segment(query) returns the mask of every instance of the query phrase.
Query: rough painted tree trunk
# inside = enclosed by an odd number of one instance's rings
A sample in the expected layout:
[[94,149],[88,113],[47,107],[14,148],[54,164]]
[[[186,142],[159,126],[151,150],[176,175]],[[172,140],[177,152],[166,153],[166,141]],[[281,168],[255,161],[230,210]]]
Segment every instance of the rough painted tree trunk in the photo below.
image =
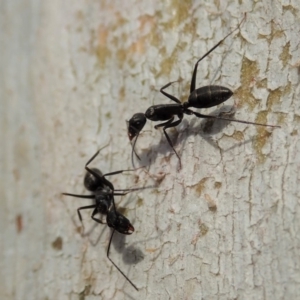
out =
[[[300,187],[299,98],[300,35],[299,0],[285,4],[278,1],[216,1],[218,5],[207,1],[21,1],[10,0],[0,3],[1,79],[1,205],[0,212],[1,244],[0,299],[300,299],[300,210],[299,205]],[[197,87],[210,84],[224,85],[234,91],[234,96],[223,105],[200,112],[216,114],[236,108],[236,119],[281,125],[280,130],[222,121],[208,122],[188,115],[176,129],[168,130],[182,161],[182,169],[178,171],[178,160],[170,148],[161,130],[155,130],[152,122],[148,122],[135,147],[143,159],[136,166],[145,165],[148,173],[141,169],[132,173],[110,177],[116,188],[154,185],[156,176],[160,181],[156,188],[139,191],[117,199],[118,205],[135,226],[135,232],[130,236],[116,235],[111,248],[111,257],[139,288],[137,293],[105,256],[111,230],[90,220],[91,212],[83,211],[84,229],[78,219],[76,208],[90,204],[89,200],[61,196],[61,192],[88,194],[83,187],[84,165],[97,149],[109,143],[92,165],[105,172],[131,168],[131,149],[124,122],[137,112],[144,112],[150,105],[172,102],[159,93],[160,88],[169,81],[180,80],[168,90],[183,101],[187,100],[193,66],[197,59],[238,25],[246,11],[247,17],[241,27],[199,65]]]

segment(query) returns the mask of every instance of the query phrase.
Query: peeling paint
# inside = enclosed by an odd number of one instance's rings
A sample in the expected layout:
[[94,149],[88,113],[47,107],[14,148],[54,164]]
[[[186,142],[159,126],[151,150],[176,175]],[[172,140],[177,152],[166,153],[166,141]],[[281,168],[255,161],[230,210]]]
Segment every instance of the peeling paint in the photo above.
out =
[[258,67],[256,62],[248,60],[248,59],[244,57],[243,59],[241,71],[241,86],[235,91],[234,92],[234,97],[239,100],[238,101],[238,106],[236,107],[240,107],[244,104],[248,104],[246,105],[252,110],[254,109],[257,104],[257,102],[254,98],[251,92],[251,88],[256,84],[256,79],[258,75],[259,72]]

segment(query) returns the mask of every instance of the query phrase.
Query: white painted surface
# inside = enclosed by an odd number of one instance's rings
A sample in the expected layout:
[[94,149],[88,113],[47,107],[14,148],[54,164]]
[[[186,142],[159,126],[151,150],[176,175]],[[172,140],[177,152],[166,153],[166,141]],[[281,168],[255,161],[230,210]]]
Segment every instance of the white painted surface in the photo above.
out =
[[[299,42],[299,2],[249,1],[223,1],[219,6],[203,1],[150,1],[146,4],[141,1],[78,1],[11,1],[0,4],[1,78],[1,170],[0,249],[1,255],[0,299],[300,299],[300,263],[299,154]],[[159,87],[172,80],[184,79],[169,91],[184,100],[188,97],[189,83],[194,62],[238,24],[246,11],[247,18],[240,31],[228,38],[225,43],[200,64],[197,85],[221,84],[237,92],[221,109],[228,109],[236,102],[236,118],[282,125],[281,129],[271,130],[243,124],[216,122],[209,133],[203,133],[205,122],[188,116],[177,129],[178,135],[175,147],[181,156],[183,167],[179,172],[177,158],[172,153],[161,131],[154,130],[153,123],[148,122],[137,144],[137,150],[152,175],[166,173],[159,188],[126,196],[119,205],[127,208],[126,214],[137,230],[124,240],[120,235],[112,246],[111,257],[140,289],[137,293],[106,259],[106,248],[110,230],[91,221],[88,212],[84,214],[85,229],[91,234],[83,237],[79,232],[76,208],[88,204],[87,200],[62,197],[61,192],[86,193],[82,184],[84,165],[96,150],[110,141],[110,146],[104,150],[94,164],[104,172],[130,168],[130,147],[126,132],[125,120],[137,112],[144,112],[151,104],[171,103],[159,93]],[[120,175],[111,179],[117,188],[153,184],[153,180],[142,171],[137,171],[139,177]],[[61,251],[55,242],[59,237],[62,241]],[[171,137],[176,140],[176,131],[169,130]],[[218,108],[207,111],[218,113]]]

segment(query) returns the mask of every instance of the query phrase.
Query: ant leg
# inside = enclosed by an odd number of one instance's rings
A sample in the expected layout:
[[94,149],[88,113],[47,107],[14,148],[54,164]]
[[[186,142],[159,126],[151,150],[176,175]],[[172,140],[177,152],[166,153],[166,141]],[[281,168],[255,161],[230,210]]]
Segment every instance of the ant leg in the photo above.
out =
[[108,173],[103,175],[103,177],[114,175],[119,174],[124,172],[128,172],[135,171],[139,169],[144,168],[144,167],[145,166],[133,169],[121,170]]
[[[118,192],[121,191],[125,192],[124,195],[133,191],[142,190],[155,187],[156,186],[148,186],[146,187],[139,187],[135,188],[123,189],[115,189],[113,190]],[[115,193],[114,195],[116,195]]]
[[179,160],[179,163],[181,169],[181,159],[173,146],[173,145],[166,131],[167,128],[174,127],[180,124],[182,120],[182,119],[176,121],[175,122],[168,125],[163,128],[164,133],[167,139],[169,144],[172,148]]
[[92,219],[98,223],[103,224],[107,224],[105,223],[100,219],[98,219],[94,217],[98,212],[97,208],[95,208],[91,216]]
[[[124,189],[115,189],[113,193],[114,196],[120,196],[127,195],[127,194],[132,192],[135,191],[146,189],[148,188],[152,188],[154,186],[151,186],[147,187],[140,187],[136,188]],[[115,191],[119,192],[123,192],[121,193],[115,193]]]
[[129,190],[128,192],[118,193],[113,192],[113,195],[116,196],[123,196],[128,194],[129,193],[131,192]]
[[[127,194],[133,191],[136,191],[144,188],[132,188],[130,189],[113,189],[113,191],[121,191],[124,193],[113,193],[113,195],[118,196],[122,196]],[[135,171],[139,169],[144,168],[144,166],[141,166],[143,167],[132,169],[122,170],[116,171],[109,173],[103,175],[103,177],[113,175],[120,174],[124,172],[128,172]],[[106,177],[105,180],[106,181],[107,181]]]
[[171,85],[176,82],[179,82],[177,81],[172,81],[174,82],[170,82],[161,88],[160,91],[161,93],[173,101],[174,101],[179,104],[181,104],[181,101],[172,95],[169,94],[164,91],[164,89],[165,89]]
[[82,217],[80,211],[80,210],[87,209],[96,208],[97,206],[95,203],[94,205],[79,207],[77,210],[78,216],[81,222],[82,222]]
[[[103,176],[105,180],[106,181],[108,180],[104,177],[108,176],[120,174],[124,172],[130,172],[138,170],[142,168],[144,168],[144,166],[141,167],[133,169],[129,169],[116,171],[105,174]],[[136,188],[132,189],[117,189],[119,190],[112,189],[115,191],[129,191],[123,194],[115,194],[114,192],[114,195],[125,195],[131,191],[134,191],[142,188]]]
[[173,117],[168,121],[164,123],[156,125],[155,128],[156,130],[159,127],[165,126],[163,128],[163,130],[169,144],[178,158],[179,159],[180,169],[181,167],[181,160],[173,145],[173,144],[166,131],[167,127],[168,128],[174,127],[178,125],[182,122],[183,115],[178,115],[179,118],[180,119],[174,122],[173,123],[174,117]]
[[166,122],[159,124],[155,125],[154,128],[157,129],[160,127],[162,127],[166,125],[168,125],[172,123],[174,119],[174,116],[172,116],[171,119],[170,119]]
[[271,125],[267,124],[257,123],[246,121],[235,119],[225,118],[217,116],[213,116],[205,115],[195,112],[191,110],[188,110],[188,112],[192,113],[194,115],[199,118],[217,119],[222,120],[235,122],[247,124],[262,126],[268,127],[281,128],[280,126],[276,125]]
[[81,195],[66,193],[62,193],[62,195],[65,195],[79,198],[92,199],[96,198],[95,197],[94,195]]
[[[144,166],[140,167],[141,168],[129,169],[116,171],[104,174],[101,178],[98,174],[91,169],[87,167],[87,164],[85,168],[89,173],[90,173],[96,177],[97,179],[101,180],[107,176],[109,176],[119,174],[124,172],[128,172],[135,171],[139,169],[144,168]],[[98,154],[97,152],[96,155],[94,155],[95,158],[97,154]]]
[[125,278],[138,292],[138,289],[133,283],[121,270],[112,260],[109,256],[109,253],[112,240],[115,230],[113,228],[113,231],[110,238],[109,244],[107,250],[107,257],[111,262],[118,270]]
[[197,73],[197,68],[200,61],[201,61],[213,51],[225,41],[227,37],[228,37],[235,31],[240,28],[241,24],[242,24],[246,17],[246,12],[243,18],[240,22],[237,27],[230,32],[221,40],[207,52],[197,61],[194,67],[194,69],[191,82],[190,89],[190,94],[195,90],[195,86]]
[[[81,195],[66,193],[62,193],[62,195],[64,195],[80,198],[91,199],[95,199],[95,195]],[[78,216],[81,222],[82,222],[82,217],[80,211],[80,210],[85,209],[95,208],[96,206],[95,204],[93,205],[81,207],[77,209]]]

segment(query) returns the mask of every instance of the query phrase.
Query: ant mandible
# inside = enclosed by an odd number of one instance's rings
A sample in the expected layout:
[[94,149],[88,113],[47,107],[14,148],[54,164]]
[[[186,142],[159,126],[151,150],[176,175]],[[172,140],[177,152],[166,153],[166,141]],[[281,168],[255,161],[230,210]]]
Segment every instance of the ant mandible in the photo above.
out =
[[[184,114],[193,115],[199,118],[217,119],[261,126],[276,127],[281,127],[276,125],[263,124],[217,116],[204,115],[189,109],[190,107],[197,108],[209,108],[221,104],[230,98],[234,94],[231,90],[225,87],[216,85],[212,85],[201,87],[197,89],[195,88],[198,64],[215,49],[223,43],[226,38],[232,34],[235,30],[239,29],[246,16],[246,14],[237,27],[228,34],[214,46],[197,61],[194,67],[193,73],[190,86],[190,94],[188,100],[182,104],[180,100],[164,91],[168,87],[177,81],[170,82],[161,88],[160,92],[171,100],[177,103],[175,104],[164,104],[154,105],[148,108],[145,113],[135,113],[127,123],[128,131],[128,136],[131,141],[135,136],[136,138],[132,146],[132,164],[133,162],[133,152],[140,161],[140,159],[135,150],[135,145],[139,135],[145,124],[148,118],[151,121],[167,121],[165,122],[154,126],[155,130],[162,126],[164,134],[169,144],[178,158],[181,169],[181,160],[173,145],[173,144],[166,131],[167,128],[175,127],[181,123],[184,116]],[[178,120],[174,121],[174,116],[178,116]]]
[[[135,285],[112,260],[109,255],[112,240],[115,230],[122,234],[131,235],[134,231],[134,227],[126,217],[119,212],[117,210],[115,205],[114,196],[121,196],[133,191],[138,190],[143,188],[123,189],[115,190],[113,184],[105,178],[106,176],[119,174],[126,171],[134,171],[132,170],[121,170],[109,173],[103,175],[99,169],[95,168],[89,168],[88,166],[95,158],[102,149],[96,152],[90,160],[86,163],[85,168],[87,172],[84,178],[84,184],[85,188],[94,194],[90,195],[81,195],[66,193],[61,193],[64,195],[80,198],[93,199],[96,204],[80,207],[77,209],[78,217],[82,223],[82,218],[80,210],[87,209],[94,209],[92,213],[91,218],[98,223],[105,224],[113,229],[109,242],[107,250],[107,257],[111,262],[132,286],[137,290],[139,289]],[[106,223],[99,218],[94,217],[98,213],[106,216]]]

